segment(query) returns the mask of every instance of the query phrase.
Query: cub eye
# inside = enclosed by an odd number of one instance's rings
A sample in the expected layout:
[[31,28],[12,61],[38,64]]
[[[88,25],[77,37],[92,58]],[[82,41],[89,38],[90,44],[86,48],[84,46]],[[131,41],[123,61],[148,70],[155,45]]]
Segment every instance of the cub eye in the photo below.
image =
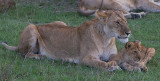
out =
[[135,51],[133,52],[137,54],[139,52]]
[[103,18],[100,19],[103,21],[107,20],[103,17]]
[[120,22],[118,21],[116,21],[116,24],[120,24]]
[[105,18],[101,18],[104,20],[105,20]]

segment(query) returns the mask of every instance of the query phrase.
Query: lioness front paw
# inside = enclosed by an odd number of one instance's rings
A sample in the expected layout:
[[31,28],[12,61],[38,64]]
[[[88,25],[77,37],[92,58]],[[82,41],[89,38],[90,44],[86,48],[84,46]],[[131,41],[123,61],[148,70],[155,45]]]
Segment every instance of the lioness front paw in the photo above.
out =
[[141,14],[133,13],[131,13],[131,15],[132,19],[141,18],[142,18]]
[[146,14],[147,16],[147,12],[142,12],[140,14],[143,18]]

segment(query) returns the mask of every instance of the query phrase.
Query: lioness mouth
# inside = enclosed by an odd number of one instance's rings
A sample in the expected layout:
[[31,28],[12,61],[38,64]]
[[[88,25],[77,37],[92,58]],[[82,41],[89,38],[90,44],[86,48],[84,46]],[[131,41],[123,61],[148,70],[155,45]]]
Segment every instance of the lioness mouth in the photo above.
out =
[[125,39],[129,37],[119,37],[118,35],[118,39]]

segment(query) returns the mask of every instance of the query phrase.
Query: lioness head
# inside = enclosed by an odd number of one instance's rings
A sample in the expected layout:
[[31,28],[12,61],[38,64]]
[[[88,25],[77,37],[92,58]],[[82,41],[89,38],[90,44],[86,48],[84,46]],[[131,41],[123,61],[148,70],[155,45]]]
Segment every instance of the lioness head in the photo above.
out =
[[126,19],[123,15],[123,12],[119,11],[115,11],[110,10],[106,11],[98,11],[96,12],[97,16],[101,23],[104,27],[104,32],[109,35],[111,36],[109,37],[114,37],[118,39],[123,43],[129,42],[128,41],[128,37],[129,37],[131,32],[128,26]]
[[125,46],[126,51],[125,55],[126,53],[126,57],[127,55],[129,60],[130,59],[131,61],[131,59],[137,62],[141,60],[144,56],[144,54],[142,54],[141,50],[142,52],[142,48],[143,49],[140,41],[136,41],[132,42],[127,42]]

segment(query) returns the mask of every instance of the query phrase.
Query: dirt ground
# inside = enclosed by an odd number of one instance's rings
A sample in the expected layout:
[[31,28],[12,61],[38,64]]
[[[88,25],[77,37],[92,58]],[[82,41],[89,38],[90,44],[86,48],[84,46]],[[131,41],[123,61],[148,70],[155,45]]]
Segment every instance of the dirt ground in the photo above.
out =
[[80,0],[24,0],[26,1],[22,0],[18,0],[17,3],[21,4],[32,5],[37,5],[41,8],[52,8],[55,10],[53,11],[59,12],[63,11],[68,12],[76,12],[79,4],[80,2]]

